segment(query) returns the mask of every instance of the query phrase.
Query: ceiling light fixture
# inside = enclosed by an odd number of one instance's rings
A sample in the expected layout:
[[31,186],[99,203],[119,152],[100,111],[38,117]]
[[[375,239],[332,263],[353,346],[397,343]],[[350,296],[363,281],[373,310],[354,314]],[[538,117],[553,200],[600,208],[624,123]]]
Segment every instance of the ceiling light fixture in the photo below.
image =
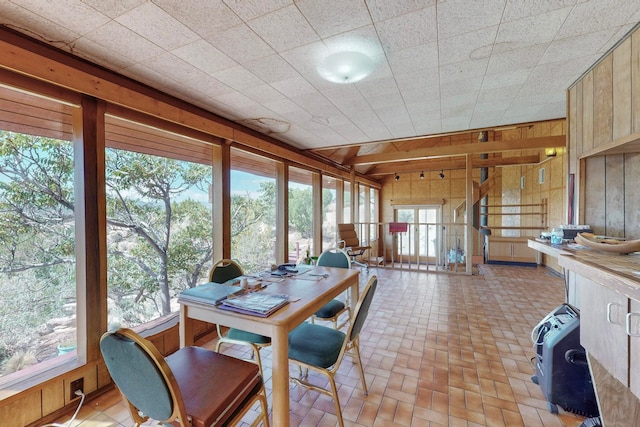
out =
[[421,172],[420,174],[420,178],[421,180],[424,179],[425,175],[424,177],[424,172]]
[[321,65],[318,66],[317,69],[321,77],[331,82],[342,84],[347,84],[354,83],[363,79],[369,75],[373,70],[375,65],[373,59],[367,55],[360,52],[352,51],[344,51],[334,53],[326,57]]
[[440,179],[444,179],[445,177],[444,172],[443,174],[443,170],[438,174],[440,175],[438,175]]

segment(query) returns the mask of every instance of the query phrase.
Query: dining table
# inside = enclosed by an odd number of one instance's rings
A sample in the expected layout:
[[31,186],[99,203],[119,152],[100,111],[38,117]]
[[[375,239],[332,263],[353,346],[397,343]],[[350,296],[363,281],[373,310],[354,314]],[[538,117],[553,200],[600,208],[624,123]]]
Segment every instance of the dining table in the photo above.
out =
[[275,294],[284,294],[289,296],[289,303],[267,317],[261,317],[222,309],[219,305],[187,300],[179,298],[180,308],[180,347],[194,345],[194,320],[202,321],[243,330],[270,337],[272,345],[272,412],[273,426],[286,427],[290,425],[288,334],[326,304],[348,289],[350,293],[349,304],[353,313],[359,297],[359,270],[319,266],[306,266],[296,269],[299,271],[280,277],[275,277],[267,273],[262,276],[263,287],[257,291]]

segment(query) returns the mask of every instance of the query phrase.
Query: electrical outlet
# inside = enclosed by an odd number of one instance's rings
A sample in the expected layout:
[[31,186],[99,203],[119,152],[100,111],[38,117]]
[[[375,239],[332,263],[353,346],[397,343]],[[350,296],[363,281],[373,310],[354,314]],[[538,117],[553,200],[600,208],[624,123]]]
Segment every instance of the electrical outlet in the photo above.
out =
[[79,390],[80,392],[84,392],[83,385],[84,387],[84,379],[82,378],[78,378],[80,379],[75,380],[70,383],[70,400],[73,400],[79,397],[74,393]]

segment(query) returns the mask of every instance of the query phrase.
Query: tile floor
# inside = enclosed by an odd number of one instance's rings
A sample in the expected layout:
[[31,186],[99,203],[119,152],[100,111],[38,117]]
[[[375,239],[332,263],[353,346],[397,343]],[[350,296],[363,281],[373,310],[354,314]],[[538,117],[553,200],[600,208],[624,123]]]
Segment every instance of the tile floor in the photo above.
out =
[[[363,396],[357,371],[347,358],[337,378],[346,426],[407,426],[434,427],[438,426],[579,427],[583,418],[561,411],[559,415],[550,414],[540,388],[530,380],[534,370],[529,361],[535,354],[530,339],[531,329],[547,314],[564,300],[564,281],[544,268],[482,265],[475,276],[452,275],[404,270],[370,269],[369,275],[377,274],[380,281],[367,323],[361,336],[361,348],[369,390],[368,396]],[[291,384],[291,426],[336,426],[337,420],[332,401],[327,397]],[[85,404],[73,425],[101,427],[134,425],[117,392],[113,391]],[[268,389],[270,385],[270,351],[262,351]],[[226,352],[240,354],[245,350],[233,347]],[[369,276],[363,271],[361,286]],[[212,342],[203,345],[211,349]]]

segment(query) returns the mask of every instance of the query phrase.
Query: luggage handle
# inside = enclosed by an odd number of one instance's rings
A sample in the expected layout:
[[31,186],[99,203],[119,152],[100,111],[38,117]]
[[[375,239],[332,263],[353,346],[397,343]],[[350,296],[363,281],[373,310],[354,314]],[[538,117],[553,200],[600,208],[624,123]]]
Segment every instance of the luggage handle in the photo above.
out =
[[571,349],[566,351],[565,355],[565,359],[567,362],[577,366],[588,367],[586,356],[586,351],[579,349]]

